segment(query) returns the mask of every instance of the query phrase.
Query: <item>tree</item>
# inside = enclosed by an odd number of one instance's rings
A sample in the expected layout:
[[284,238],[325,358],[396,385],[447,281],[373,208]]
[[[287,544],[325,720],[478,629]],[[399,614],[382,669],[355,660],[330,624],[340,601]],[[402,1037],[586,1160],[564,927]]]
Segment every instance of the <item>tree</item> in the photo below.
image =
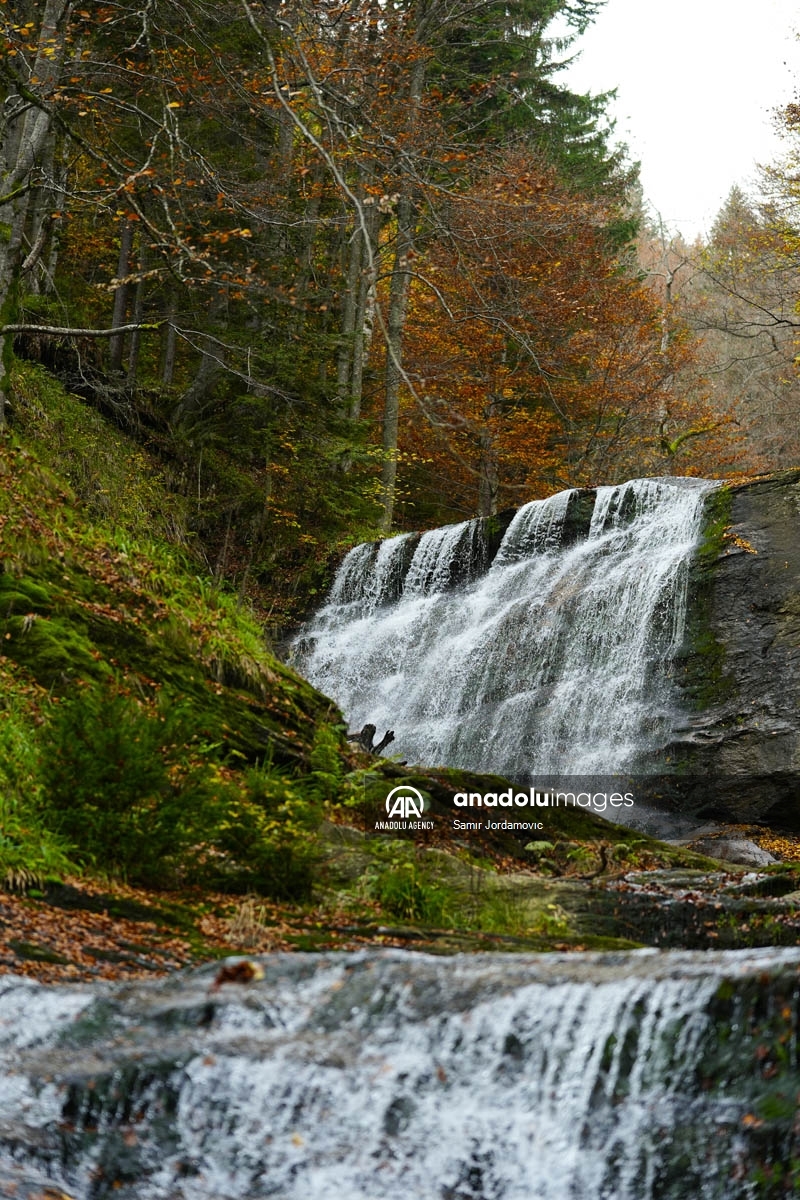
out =
[[[519,152],[507,156],[503,167],[451,205],[448,240],[441,237],[416,261],[407,335],[407,360],[416,391],[406,394],[404,444],[417,463],[429,460],[440,479],[447,479],[444,504],[489,516],[501,505],[567,485],[586,484],[633,469],[661,470],[665,414],[678,406],[672,383],[679,367],[692,355],[691,337],[677,326],[664,339],[663,314],[650,288],[609,249],[607,231],[613,211],[607,202],[576,194],[559,181],[553,168]],[[696,425],[707,415],[686,402]]]
[[[445,231],[450,200],[470,186],[471,165],[487,154],[487,142],[521,137],[587,183],[591,173],[593,187],[617,175],[617,165],[597,125],[606,100],[575,96],[556,82],[562,62],[555,55],[569,46],[571,38],[554,39],[545,32],[555,15],[565,13],[577,34],[599,7],[593,0],[517,0],[511,5],[469,0],[419,0],[387,7],[356,0],[348,5],[286,5],[277,19],[285,36],[280,56],[273,55],[276,89],[298,131],[320,152],[352,211],[349,266],[345,269],[337,381],[342,397],[349,379],[359,385],[350,412],[360,410],[362,375],[350,362],[362,362],[367,341],[365,293],[384,275],[389,285],[376,291],[375,317],[385,345],[381,425],[383,530],[391,527],[396,481],[401,387],[414,389],[405,366],[405,332],[411,277],[410,260]],[[371,201],[388,220],[371,224],[365,209]],[[358,359],[348,361],[347,344],[358,348]],[[359,268],[368,286],[355,291]]]
[[[596,190],[612,182],[615,189],[620,183],[621,155],[610,151],[608,139],[612,126],[607,116],[608,94],[593,96],[574,93],[558,79],[575,44],[602,7],[605,0],[518,0],[464,5],[449,18],[435,44],[432,71],[443,93],[453,125],[461,142],[525,146],[559,169],[560,175],[582,190]],[[561,35],[551,32],[557,18],[561,23]]]
[[[622,460],[625,445],[659,446],[648,402],[665,407],[666,381],[685,345],[678,332],[654,357],[652,298],[629,274],[621,247],[632,225],[623,197],[625,177],[603,139],[603,98],[576,97],[560,84],[559,69],[597,5],[591,0],[404,0],[388,5],[368,0],[289,0],[267,6],[229,0],[213,9],[196,1],[64,8],[41,1],[4,22],[8,53],[0,65],[9,118],[1,130],[9,177],[23,189],[7,198],[9,236],[1,328],[21,354],[42,356],[70,386],[122,424],[149,432],[192,497],[195,529],[217,574],[233,573],[243,591],[282,561],[321,574],[329,542],[355,526],[391,528],[396,495],[413,483],[436,507],[440,482],[463,507],[489,512],[512,495],[586,477]],[[693,440],[678,423],[661,434],[683,461]],[[21,157],[21,129],[30,116],[38,139],[33,156]],[[568,36],[555,40],[550,22],[559,15],[571,22]]]
[[[49,106],[63,67],[67,49],[67,29],[70,6],[66,0],[46,0],[35,44],[29,47],[34,21],[11,23],[4,19],[5,58],[0,59],[0,76],[7,85],[0,128],[0,327],[12,322],[15,317],[23,276],[32,269],[39,255],[44,226],[43,206],[32,202],[34,193],[47,187],[47,168],[53,164],[53,123]],[[5,423],[6,381],[10,358],[11,338],[0,329],[0,429]],[[15,14],[22,18],[31,15],[32,6],[23,5],[23,11]],[[30,241],[25,243],[31,217],[33,221]]]
[[709,401],[715,411],[738,421],[744,465],[752,469],[775,469],[800,452],[797,435],[798,381],[794,363],[797,341],[795,307],[797,303],[796,262],[785,254],[788,230],[774,203],[764,197],[760,202],[749,198],[735,186],[715,221],[706,245],[692,256],[694,271],[682,298],[686,316],[701,337],[708,365]]

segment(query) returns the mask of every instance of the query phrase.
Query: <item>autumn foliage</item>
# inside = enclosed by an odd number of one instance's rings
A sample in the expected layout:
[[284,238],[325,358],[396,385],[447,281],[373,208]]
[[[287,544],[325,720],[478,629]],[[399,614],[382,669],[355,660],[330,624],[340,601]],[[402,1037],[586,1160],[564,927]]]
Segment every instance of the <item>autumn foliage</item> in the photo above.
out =
[[[404,400],[403,442],[411,461],[425,464],[453,509],[488,512],[555,489],[664,468],[662,422],[677,411],[675,376],[695,352],[688,330],[676,326],[664,337],[663,314],[654,294],[624,257],[611,248],[609,227],[614,215],[605,201],[575,193],[560,183],[553,170],[527,156],[514,155],[462,195],[451,197],[447,230],[415,257],[406,338],[409,381]],[[686,418],[700,418],[698,403],[681,396]]]
[[520,502],[559,487],[646,473],[717,473],[736,463],[737,414],[708,384],[699,339],[678,305],[667,303],[633,253],[632,171],[609,146],[602,127],[603,98],[575,95],[559,82],[559,56],[572,50],[549,31],[558,12],[576,38],[597,10],[592,0],[375,4],[293,1],[276,6],[159,3],[157,10],[126,3],[79,8],[47,0],[2,9],[0,222],[11,231],[0,243],[0,418],[15,412],[9,384],[11,355],[38,359],[117,423],[143,432],[192,506],[191,526],[209,566],[252,597],[266,589],[280,621],[326,577],[332,546],[373,534]]

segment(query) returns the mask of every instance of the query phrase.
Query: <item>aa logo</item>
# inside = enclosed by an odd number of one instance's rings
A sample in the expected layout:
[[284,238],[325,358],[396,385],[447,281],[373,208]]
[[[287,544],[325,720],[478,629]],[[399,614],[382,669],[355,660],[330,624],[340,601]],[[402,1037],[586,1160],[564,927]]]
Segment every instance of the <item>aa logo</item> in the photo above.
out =
[[386,797],[385,806],[388,817],[406,820],[422,818],[424,810],[424,799],[421,793],[415,788],[409,785],[401,785],[394,788]]

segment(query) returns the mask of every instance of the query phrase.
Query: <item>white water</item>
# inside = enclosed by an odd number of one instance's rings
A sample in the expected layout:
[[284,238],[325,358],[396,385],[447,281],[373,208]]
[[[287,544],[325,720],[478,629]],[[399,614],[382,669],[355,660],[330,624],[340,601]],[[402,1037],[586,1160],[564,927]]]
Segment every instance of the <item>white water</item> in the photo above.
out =
[[647,768],[648,757],[666,743],[678,712],[670,666],[684,634],[688,567],[700,531],[704,497],[712,484],[692,479],[652,479],[598,489],[590,528],[584,538],[564,548],[561,539],[571,492],[528,504],[515,515],[490,569],[466,587],[447,589],[460,556],[462,577],[480,529],[476,521],[429,532],[419,541],[400,598],[389,603],[374,602],[381,591],[377,577],[381,561],[395,561],[404,539],[355,548],[344,561],[328,601],[295,644],[294,661],[300,671],[341,706],[353,730],[367,723],[396,730],[395,752],[412,763],[457,766],[523,778],[536,774],[610,774]]
[[[350,955],[276,955],[266,958],[263,983],[208,992],[217,966],[152,984],[48,989],[7,977],[0,990],[0,1190],[19,1173],[60,1188],[76,1200],[244,1200],[526,1200],[750,1200],[758,1194],[747,1181],[763,1144],[751,1115],[770,1085],[793,1097],[799,1083],[791,1063],[772,1086],[758,1069],[760,1042],[782,1034],[781,1015],[796,1002],[799,952],[795,949],[719,953],[651,952],[579,956],[467,956],[451,959],[391,952]],[[775,1155],[792,1148],[792,1105],[770,1135]],[[53,997],[59,997],[65,1012],[56,1018]]]

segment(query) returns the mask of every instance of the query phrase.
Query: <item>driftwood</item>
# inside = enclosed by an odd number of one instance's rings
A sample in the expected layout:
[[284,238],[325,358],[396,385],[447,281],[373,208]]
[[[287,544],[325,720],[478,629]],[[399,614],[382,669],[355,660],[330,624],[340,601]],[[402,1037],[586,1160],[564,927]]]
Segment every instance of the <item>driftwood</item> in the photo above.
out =
[[381,740],[376,744],[374,740],[377,727],[373,724],[366,724],[359,732],[347,734],[347,740],[355,743],[366,752],[378,755],[395,739],[394,731],[390,730],[386,732]]
[[606,873],[609,867],[608,853],[609,847],[607,842],[601,842],[599,848],[600,865],[596,870],[589,874],[578,876],[583,881],[593,880]]

